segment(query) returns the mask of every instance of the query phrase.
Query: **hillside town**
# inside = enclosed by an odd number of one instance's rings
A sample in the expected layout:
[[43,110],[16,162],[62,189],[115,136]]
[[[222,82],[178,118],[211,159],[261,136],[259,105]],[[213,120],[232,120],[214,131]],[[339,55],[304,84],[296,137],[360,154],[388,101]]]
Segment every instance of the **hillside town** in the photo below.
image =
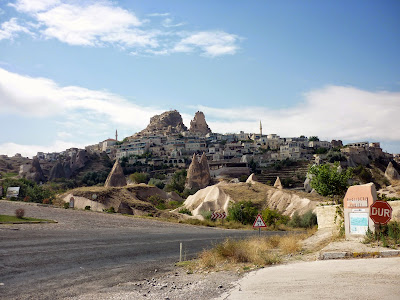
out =
[[[117,159],[132,165],[139,164],[153,170],[170,167],[175,168],[188,168],[194,154],[205,154],[210,170],[211,176],[215,177],[227,175],[231,177],[251,174],[251,169],[267,167],[277,162],[286,160],[314,162],[320,163],[324,160],[337,160],[345,167],[354,167],[360,164],[367,165],[369,160],[381,159],[387,161],[391,160],[400,161],[400,155],[383,152],[379,142],[357,142],[344,145],[341,140],[323,141],[316,136],[308,137],[282,137],[274,133],[263,133],[261,120],[259,124],[259,133],[247,133],[243,132],[223,134],[212,132],[206,121],[204,113],[198,111],[191,122],[189,129],[184,125],[180,114],[176,109],[151,118],[150,123],[145,129],[131,136],[119,140],[117,130],[114,138],[109,138],[96,144],[87,146],[83,149],[71,148],[59,153],[48,153],[38,152],[36,156],[40,162],[46,161],[51,162],[57,161],[61,157],[68,157],[82,162],[82,157],[93,153],[97,154],[106,153],[111,160]],[[21,165],[20,176],[28,171],[29,166]],[[72,164],[70,168],[76,168],[77,164]]]

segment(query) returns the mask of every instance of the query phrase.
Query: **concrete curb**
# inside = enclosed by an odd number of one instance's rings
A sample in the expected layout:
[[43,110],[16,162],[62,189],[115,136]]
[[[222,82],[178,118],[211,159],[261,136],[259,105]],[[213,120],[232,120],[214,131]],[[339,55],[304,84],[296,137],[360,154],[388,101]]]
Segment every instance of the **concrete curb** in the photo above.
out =
[[328,252],[321,252],[319,256],[319,260],[339,259],[352,258],[358,258],[379,257],[387,257],[400,256],[400,250],[393,250],[389,249],[387,250],[379,251],[375,251],[367,252],[369,251],[361,252],[346,251]]

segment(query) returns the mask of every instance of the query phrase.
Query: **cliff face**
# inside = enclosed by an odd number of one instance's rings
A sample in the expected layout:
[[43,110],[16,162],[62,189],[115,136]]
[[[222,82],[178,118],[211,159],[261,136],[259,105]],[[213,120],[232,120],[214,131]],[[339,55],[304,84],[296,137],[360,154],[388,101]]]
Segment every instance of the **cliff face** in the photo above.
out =
[[193,120],[190,123],[190,127],[189,131],[192,132],[196,132],[200,133],[204,135],[212,132],[207,123],[206,122],[205,117],[203,112],[198,111],[195,115]]
[[185,131],[187,131],[187,127],[183,123],[182,117],[178,111],[174,110],[165,112],[160,115],[155,115],[150,119],[150,123],[145,129],[138,133],[138,135],[142,135],[158,133],[159,134],[179,133]]

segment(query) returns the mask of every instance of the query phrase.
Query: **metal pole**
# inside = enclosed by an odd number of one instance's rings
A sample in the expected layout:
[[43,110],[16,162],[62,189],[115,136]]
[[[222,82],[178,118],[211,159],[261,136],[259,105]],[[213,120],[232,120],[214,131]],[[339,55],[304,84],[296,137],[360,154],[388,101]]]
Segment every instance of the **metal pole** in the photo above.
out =
[[182,259],[182,242],[180,242],[180,258],[179,260],[181,263]]
[[261,237],[261,228],[259,226],[259,237]]

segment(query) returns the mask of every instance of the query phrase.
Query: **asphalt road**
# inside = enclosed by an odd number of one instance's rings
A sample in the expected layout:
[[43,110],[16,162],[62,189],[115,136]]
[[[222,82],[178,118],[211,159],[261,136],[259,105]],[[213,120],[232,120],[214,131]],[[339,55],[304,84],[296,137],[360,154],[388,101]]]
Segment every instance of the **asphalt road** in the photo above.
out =
[[[256,234],[256,231],[227,230],[184,225],[157,221],[133,218],[119,215],[39,206],[32,204],[4,201],[0,201],[0,214],[13,215],[16,208],[25,208],[25,216],[56,220],[58,224],[38,224],[0,225],[0,299],[58,299],[75,296],[105,287],[109,287],[122,283],[149,278],[156,273],[171,270],[175,262],[179,261],[179,244],[183,244],[183,254],[186,259],[192,258],[197,253],[228,237],[241,238]],[[264,234],[279,234],[276,232],[264,232]]]

